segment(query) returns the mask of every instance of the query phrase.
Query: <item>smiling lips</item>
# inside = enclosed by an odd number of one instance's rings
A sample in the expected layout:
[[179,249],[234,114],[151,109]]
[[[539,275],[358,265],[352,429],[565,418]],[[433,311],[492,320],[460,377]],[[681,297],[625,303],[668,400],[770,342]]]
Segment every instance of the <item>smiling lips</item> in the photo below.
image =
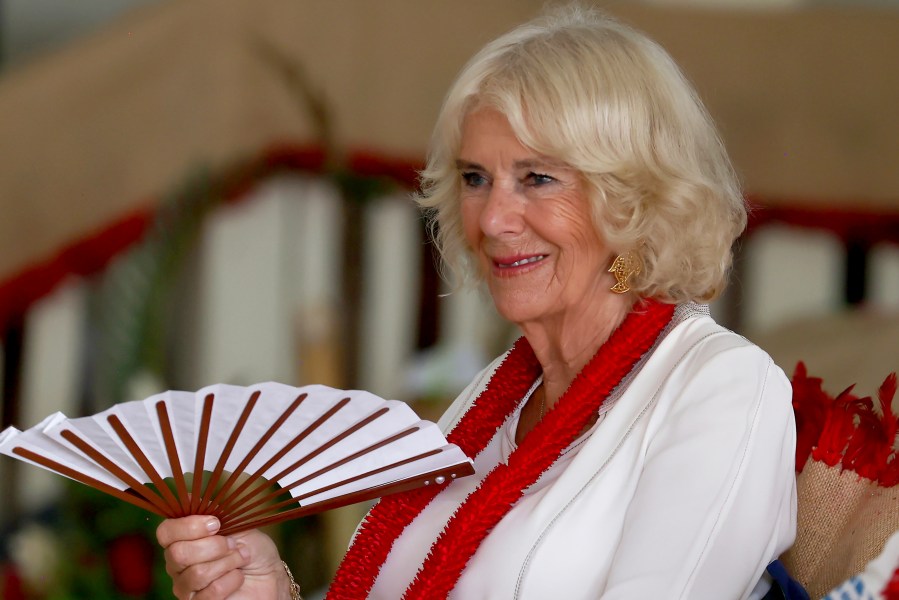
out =
[[547,255],[540,254],[522,258],[511,261],[509,259],[493,260],[495,266],[500,269],[508,269],[525,266],[531,264],[536,263],[545,259]]

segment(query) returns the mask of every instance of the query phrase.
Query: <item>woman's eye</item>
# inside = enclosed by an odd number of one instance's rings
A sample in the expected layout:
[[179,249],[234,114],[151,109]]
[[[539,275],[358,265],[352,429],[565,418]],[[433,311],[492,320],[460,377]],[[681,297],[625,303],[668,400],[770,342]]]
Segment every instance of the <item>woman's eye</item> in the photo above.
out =
[[528,185],[535,186],[539,186],[548,184],[556,181],[555,178],[549,175],[538,173],[532,172],[527,175],[525,182]]
[[487,183],[486,178],[481,174],[477,172],[462,172],[461,176],[465,185],[468,187],[479,187]]

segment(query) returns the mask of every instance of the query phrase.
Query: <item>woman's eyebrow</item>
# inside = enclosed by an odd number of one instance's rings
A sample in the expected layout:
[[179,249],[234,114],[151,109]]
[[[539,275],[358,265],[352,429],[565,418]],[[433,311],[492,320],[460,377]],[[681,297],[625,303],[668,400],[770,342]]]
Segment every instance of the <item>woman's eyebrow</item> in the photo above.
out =
[[567,168],[566,164],[560,161],[547,158],[538,157],[540,158],[531,158],[519,160],[513,163],[514,168],[520,170],[544,168],[548,167],[557,168]]
[[[561,161],[545,158],[529,158],[518,160],[513,163],[513,167],[517,170],[524,170],[550,167],[557,168],[571,168]],[[485,170],[484,167],[477,163],[461,159],[455,161],[456,168],[460,170]]]
[[456,159],[455,163],[458,170],[485,170],[480,164],[460,159]]

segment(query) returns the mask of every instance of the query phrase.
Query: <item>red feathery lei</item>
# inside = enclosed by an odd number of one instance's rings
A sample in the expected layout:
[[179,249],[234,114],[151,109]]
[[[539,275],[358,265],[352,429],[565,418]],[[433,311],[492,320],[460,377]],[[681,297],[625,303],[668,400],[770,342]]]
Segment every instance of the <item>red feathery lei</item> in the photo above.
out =
[[[555,405],[512,453],[507,464],[500,464],[487,475],[478,488],[459,507],[429,551],[424,563],[403,596],[404,600],[446,598],[480,544],[523,494],[577,437],[611,392],[651,347],[672,317],[674,306],[649,300],[637,306],[600,349]],[[370,511],[338,571],[327,596],[328,600],[366,599],[394,543],[404,530],[449,482],[384,498]],[[471,458],[480,453],[524,396],[542,369],[527,341],[523,338],[517,341],[486,387],[447,438]]]

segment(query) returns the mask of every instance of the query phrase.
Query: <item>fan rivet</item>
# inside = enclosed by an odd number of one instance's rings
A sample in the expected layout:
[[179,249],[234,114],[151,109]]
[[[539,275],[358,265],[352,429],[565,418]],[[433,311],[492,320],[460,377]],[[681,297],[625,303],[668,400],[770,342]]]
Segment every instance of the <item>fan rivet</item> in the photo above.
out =
[[425,480],[424,483],[425,487],[426,486],[430,484],[430,481],[429,480]]
[[458,476],[455,473],[451,473],[451,478],[455,479]]
[[439,476],[435,478],[435,482],[438,484],[443,484],[445,481],[445,477],[443,476]]

